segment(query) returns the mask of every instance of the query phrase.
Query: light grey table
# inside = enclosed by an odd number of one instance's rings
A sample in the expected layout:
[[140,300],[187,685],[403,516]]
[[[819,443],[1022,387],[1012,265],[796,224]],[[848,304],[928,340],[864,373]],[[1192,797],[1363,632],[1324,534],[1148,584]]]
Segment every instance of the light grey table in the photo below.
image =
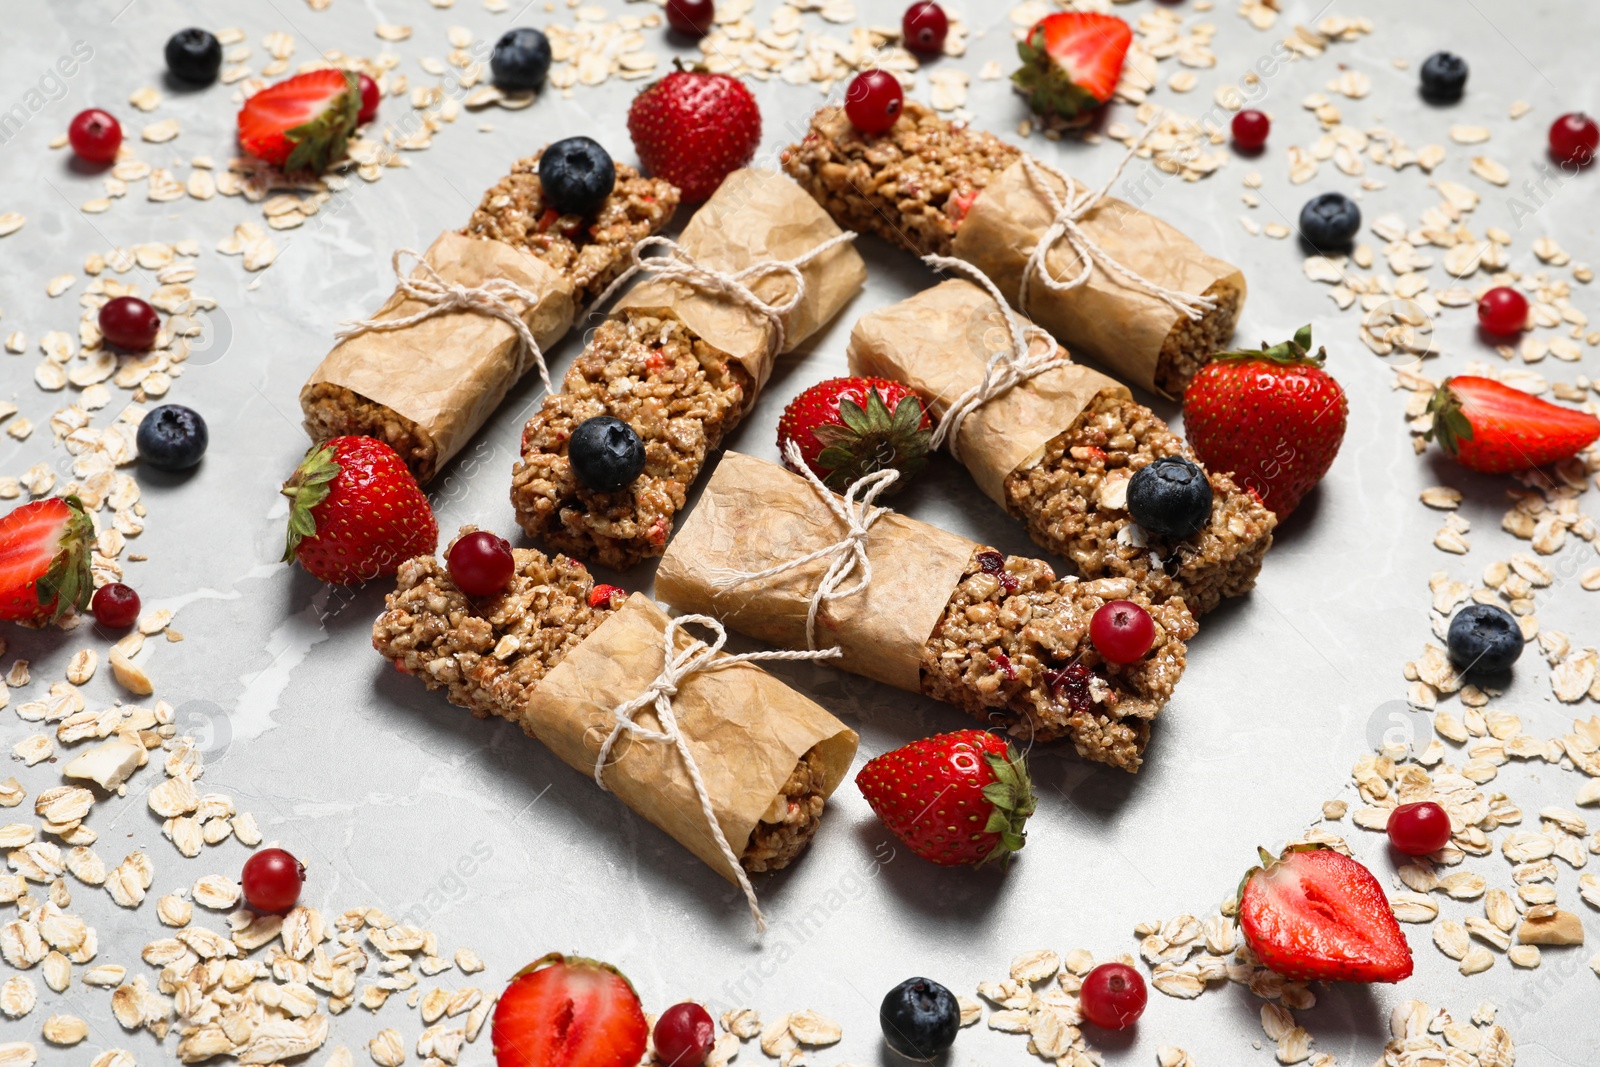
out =
[[[372,310],[391,289],[388,254],[462,223],[478,194],[516,158],[557,137],[587,132],[631,160],[623,115],[635,85],[617,81],[516,112],[488,112],[492,135],[467,116],[377,185],[359,187],[320,223],[279,235],[280,260],[260,276],[211,251],[219,238],[260,210],[238,200],[150,204],[136,192],[101,217],[76,211],[98,184],[45,146],[79,108],[102,103],[134,124],[176,115],[184,133],[169,146],[139,146],[143,159],[232,154],[230,89],[168,94],[157,114],[134,116],[127,94],[159,79],[164,38],[187,23],[244,26],[259,57],[264,32],[293,32],[300,59],[325,46],[374,55],[373,22],[413,23],[418,36],[395,46],[415,84],[427,82],[414,57],[441,53],[444,26],[462,23],[490,40],[514,23],[470,0],[439,11],[417,0],[337,0],[321,14],[293,0],[224,4],[108,0],[7,6],[0,106],[22,100],[75,40],[91,41],[95,56],[0,147],[0,210],[24,211],[28,227],[0,243],[0,326],[37,335],[75,322],[73,296],[47,300],[42,281],[115,244],[196,237],[204,248],[198,289],[220,299],[227,341],[190,366],[170,395],[209,418],[212,450],[192,478],[139,471],[151,517],[127,572],[149,606],[172,606],[187,641],[155,649],[157,689],[208,749],[207,788],[227,792],[311,867],[307,900],[332,912],[367,903],[435,929],[444,947],[473,946],[488,960],[487,988],[549,949],[578,950],[622,965],[653,1011],[686,997],[773,1013],[812,1007],[843,1022],[846,1039],[817,1063],[885,1061],[874,1016],[882,993],[908,975],[927,974],[962,992],[1004,974],[1013,953],[1044,947],[1134,952],[1136,922],[1216,908],[1262,845],[1275,846],[1313,823],[1406,688],[1401,669],[1429,637],[1427,576],[1438,568],[1468,580],[1513,545],[1497,528],[1507,483],[1413,455],[1389,369],[1358,343],[1356,323],[1302,275],[1295,243],[1249,236],[1237,221],[1244,173],[1265,173],[1257,220],[1292,222],[1303,200],[1323,188],[1358,189],[1328,165],[1313,184],[1290,186],[1282,151],[1320,132],[1298,101],[1350,64],[1376,84],[1365,101],[1338,100],[1349,124],[1392,127],[1413,145],[1444,140],[1451,121],[1491,126],[1491,152],[1514,171],[1511,191],[1465,177],[1471,151],[1454,146],[1442,172],[1487,194],[1471,224],[1515,227],[1510,196],[1542,158],[1544,129],[1558,112],[1595,103],[1596,69],[1575,39],[1596,27],[1585,5],[1290,0],[1274,34],[1256,33],[1223,1],[1212,14],[1221,63],[1185,98],[1161,89],[1156,98],[1197,114],[1229,70],[1240,72],[1292,27],[1322,13],[1373,16],[1379,32],[1275,76],[1264,102],[1277,118],[1269,153],[1194,184],[1168,182],[1148,206],[1245,270],[1252,290],[1237,340],[1279,339],[1310,320],[1352,402],[1345,447],[1323,486],[1281,530],[1256,591],[1209,616],[1137,778],[1046,752],[1033,760],[1042,799],[1026,851],[1008,871],[939,871],[895,848],[850,782],[839,790],[811,852],[790,872],[758,882],[774,928],[758,940],[735,892],[682,850],[506,724],[478,722],[389,668],[367,646],[384,590],[334,591],[279,563],[285,507],[275,491],[305,448],[295,395],[338,321]],[[1418,975],[1400,988],[1332,988],[1300,1019],[1341,1063],[1369,1063],[1383,1043],[1390,1006],[1412,996],[1462,1015],[1492,999],[1530,1066],[1595,1063],[1600,982],[1585,966],[1591,948],[1548,952],[1543,969],[1464,978],[1413,926]],[[1136,1033],[1094,1042],[1113,1062],[1148,1064],[1159,1044],[1184,1046],[1203,1064],[1267,1063],[1254,996],[1233,986],[1186,1004],[1156,994]],[[910,258],[866,239],[870,286],[836,323],[782,365],[731,447],[773,459],[777,414],[795,390],[844,368],[843,344],[854,318],[931,283]],[[952,709],[817,666],[779,671],[861,732],[861,760],[916,737],[968,724]],[[522,388],[431,491],[444,530],[468,521],[512,533],[507,477],[535,388]],[[246,853],[233,842],[183,862],[143,804],[157,770],[91,817],[108,860],[137,845],[156,860],[155,894],[237,867]],[[1020,553],[1030,542],[943,458],[898,503],[911,514]],[[1555,234],[1578,259],[1596,254],[1590,173],[1563,184],[1517,232],[1514,265],[1532,268],[1531,237]],[[40,1020],[58,1010],[85,1015],[96,1047],[127,1044],[148,1064],[171,1054],[117,1030],[104,992],[75,987],[0,1030],[0,1040],[37,1039]],[[44,421],[56,404],[29,381],[36,356],[0,355],[4,388],[40,426],[27,442],[0,439],[0,473],[58,457]],[[76,908],[100,929],[101,959],[142,971],[136,952],[159,933],[151,902],[134,914],[75,884]],[[1440,46],[1473,62],[1468,102],[1452,112],[1422,107],[1414,92],[1416,63]],[[1565,732],[1572,713],[1551,698],[1544,665],[1531,652],[1503,704],[1544,737]],[[1440,516],[1417,503],[1418,490],[1444,480],[1465,490],[1475,549],[1463,560],[1430,547]],[[1010,22],[1001,6],[952,2],[975,31],[963,69],[1011,60]],[[1507,768],[1500,782],[1527,810],[1572,800],[1577,776],[1536,765]],[[820,100],[813,89],[759,85],[771,152]],[[1591,641],[1595,603],[1570,579],[1540,601],[1544,624]],[[1415,167],[1360,198],[1369,219],[1388,209],[1412,218],[1436,197]],[[1004,81],[973,80],[970,108],[984,125],[1009,136],[1026,109]],[[32,658],[39,678],[59,677],[76,640],[8,628],[12,656]],[[1027,1062],[1023,1039],[976,1028],[962,1035],[951,1063]],[[376,1021],[359,1008],[335,1021],[335,1039],[358,1049],[383,1024],[414,1039],[420,1023],[394,1004]],[[1438,334],[1446,369],[1489,354],[1458,312]],[[1110,172],[1118,150],[1030,144],[1090,178]],[[1379,836],[1349,829],[1354,848],[1388,881],[1394,866]],[[862,0],[863,22],[898,21],[898,0]],[[15,765],[31,795],[57,779],[52,769]],[[46,1052],[45,1063],[89,1062],[88,1046]],[[1503,859],[1476,861],[1495,884],[1510,884]],[[4,745],[35,731],[7,714]],[[1587,545],[1572,544],[1566,573],[1586,568]],[[120,695],[103,669],[90,700]],[[576,335],[554,353],[557,374],[579,347]],[[1571,871],[1563,873],[1563,903],[1580,911]],[[1536,106],[1520,123],[1505,117],[1517,97]],[[1594,361],[1541,368],[1569,380]],[[462,1062],[490,1062],[485,1039]],[[648,589],[647,568],[622,580]]]

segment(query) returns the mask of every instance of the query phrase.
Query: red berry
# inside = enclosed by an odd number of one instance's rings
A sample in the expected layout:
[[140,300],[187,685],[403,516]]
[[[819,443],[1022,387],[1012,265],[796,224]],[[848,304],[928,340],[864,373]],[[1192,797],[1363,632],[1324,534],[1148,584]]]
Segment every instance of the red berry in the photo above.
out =
[[676,32],[693,37],[702,37],[709,33],[714,23],[715,11],[713,0],[668,0],[666,7],[666,16],[669,27]]
[[1449,843],[1452,835],[1450,818],[1441,805],[1431,801],[1402,804],[1392,811],[1386,827],[1391,844],[1399,851],[1407,855],[1418,856],[1428,855],[1439,850]]
[[1506,335],[1518,333],[1522,330],[1527,320],[1529,308],[1526,298],[1512,287],[1500,286],[1488,290],[1479,301],[1477,311],[1480,324],[1490,334]]
[[1234,142],[1237,147],[1246,151],[1254,151],[1259,149],[1266,143],[1270,130],[1270,120],[1265,113],[1254,109],[1248,109],[1240,112],[1233,118],[1231,126]]
[[1562,163],[1583,166],[1591,161],[1600,145],[1600,128],[1593,119],[1581,112],[1563,114],[1551,126],[1549,133],[1550,152]]
[[360,108],[357,120],[358,124],[364,124],[376,117],[381,99],[381,94],[377,83],[372,77],[365,73],[359,73],[358,77],[360,86]]
[[266,913],[287,911],[297,903],[305,877],[305,868],[292,854],[280,848],[269,848],[255,853],[245,862],[241,877],[241,888],[247,904],[256,911]]
[[138,593],[127,585],[117,581],[102,586],[94,592],[89,609],[99,624],[114,629],[120,629],[132,625],[137,619],[141,604]]
[[911,51],[927,55],[937,55],[942,53],[949,26],[948,18],[944,10],[931,0],[919,0],[906,9],[902,22],[902,33],[905,47]]
[[589,606],[593,608],[609,608],[617,597],[627,597],[627,592],[619,587],[607,584],[597,584],[592,590],[588,599]]
[[98,316],[98,325],[104,340],[119,348],[135,351],[148,350],[154,342],[160,329],[160,319],[154,308],[147,302],[136,297],[122,296],[108,301],[101,309]]
[[903,90],[898,80],[890,73],[876,68],[856,74],[847,88],[844,108],[849,121],[861,132],[871,135],[883,133],[893,127],[903,109]]
[[124,134],[116,118],[102,109],[91,108],[78,113],[71,121],[68,132],[71,146],[78,156],[88,162],[106,165],[115,161]]
[[1106,963],[1095,967],[1084,979],[1079,995],[1079,1009],[1085,1020],[1104,1029],[1117,1030],[1126,1028],[1136,1022],[1146,1007],[1148,993],[1145,982],[1138,970],[1121,963]]
[[447,567],[451,578],[460,589],[469,596],[490,596],[503,591],[515,573],[515,561],[510,544],[504,539],[488,531],[475,531],[459,538],[448,550]]
[[715,1041],[715,1028],[712,1018],[701,1005],[685,1001],[667,1009],[656,1022],[653,1035],[656,1058],[667,1067],[701,1067]]
[[1100,607],[1091,619],[1090,636],[1095,647],[1106,660],[1113,664],[1126,664],[1135,662],[1148,652],[1155,638],[1154,623],[1147,611],[1136,603],[1124,600],[1108,602]]

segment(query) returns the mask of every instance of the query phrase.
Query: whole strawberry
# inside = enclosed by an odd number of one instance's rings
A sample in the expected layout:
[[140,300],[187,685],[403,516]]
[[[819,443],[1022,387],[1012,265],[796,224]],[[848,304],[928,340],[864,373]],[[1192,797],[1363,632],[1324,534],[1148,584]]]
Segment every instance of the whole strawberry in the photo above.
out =
[[1427,409],[1433,416],[1433,425],[1425,438],[1438,441],[1444,450],[1469,469],[1490,473],[1519,471],[1564,459],[1580,451],[1600,436],[1600,420],[1588,413],[1557,405],[1484,377],[1458,376],[1446,379],[1432,397]]
[[629,109],[628,128],[638,155],[646,170],[680,188],[684,202],[699,202],[711,196],[730,173],[749,164],[761,138],[761,118],[757,102],[747,87],[736,78],[696,68],[676,70],[637,94]]
[[1413,956],[1383,887],[1366,867],[1342,853],[1320,846],[1292,846],[1278,860],[1262,850],[1263,866],[1250,869],[1242,883],[1238,914],[1242,935],[1262,966],[1293,981],[1397,982],[1412,975]]
[[1291,340],[1259,350],[1219,353],[1194,376],[1183,397],[1184,430],[1197,455],[1210,470],[1231,473],[1282,521],[1324,476],[1338,453],[1346,429],[1348,405],[1343,388],[1323,370],[1325,348],[1310,354],[1311,326],[1302,327]]
[[281,491],[292,500],[284,562],[298,561],[311,575],[331,584],[351,585],[394,574],[404,560],[435,552],[439,530],[430,507],[409,469],[390,446],[373,438],[343,435],[313,447]]
[[33,625],[57,621],[73,608],[84,609],[95,590],[90,566],[95,534],[92,523],[76,496],[35,500],[19,506],[0,519],[0,618]]
[[1116,16],[1094,12],[1064,11],[1049,14],[1035,23],[1017,47],[1023,64],[1013,75],[1013,83],[1027,97],[1034,112],[1073,122],[1088,121],[1092,112],[1110,100],[1116,88],[1133,35],[1129,24]]
[[1036,804],[1024,759],[1004,739],[980,730],[966,730],[924,739],[878,756],[867,763],[855,778],[858,786],[879,819],[917,855],[940,866],[980,865],[1020,850],[1025,843],[1025,825]]
[[787,461],[787,442],[794,441],[806,466],[831,488],[842,492],[851,482],[876,471],[895,468],[907,478],[926,465],[932,423],[920,398],[902,383],[880,378],[847,377],[826,380],[808,388],[789,403],[779,421],[778,446]]
[[324,68],[302,73],[263,89],[247,99],[237,116],[238,140],[245,152],[289,172],[307,169],[318,173],[345,154],[348,138],[357,126],[362,104],[361,85],[357,73]]

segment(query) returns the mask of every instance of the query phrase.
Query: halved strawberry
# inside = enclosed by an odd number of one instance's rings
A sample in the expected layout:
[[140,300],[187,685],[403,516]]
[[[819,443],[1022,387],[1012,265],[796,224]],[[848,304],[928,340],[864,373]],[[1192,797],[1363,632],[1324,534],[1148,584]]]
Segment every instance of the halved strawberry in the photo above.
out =
[[1108,102],[1116,88],[1133,33],[1127,22],[1113,15],[1065,10],[1048,15],[1036,22],[1018,48],[1023,64],[1013,75],[1014,84],[1028,97],[1035,112],[1071,120]]
[[1433,426],[1425,437],[1437,440],[1444,450],[1470,469],[1491,473],[1525,470],[1573,456],[1600,436],[1600,420],[1589,413],[1557,405],[1484,377],[1458,376],[1446,379],[1431,399],[1427,409],[1433,416]]
[[238,115],[238,137],[241,147],[254,156],[290,172],[308,168],[319,173],[344,154],[349,135],[356,128],[362,104],[361,88],[356,72],[326,69],[306,72],[266,88],[247,99]]
[[1240,897],[1239,922],[1245,940],[1263,966],[1294,981],[1397,982],[1413,974],[1413,957],[1383,887],[1366,867],[1344,854],[1317,844],[1289,847],[1278,860],[1261,850],[1263,863],[1246,874]]
[[494,1012],[491,1034],[497,1067],[637,1067],[645,1054],[649,1029],[638,998],[629,982],[615,967],[598,961],[552,953],[518,972],[501,996]]
[[75,496],[34,500],[15,509],[0,520],[0,618],[29,623],[57,622],[70,608],[85,608],[94,591],[91,569],[91,551],[94,539],[93,525]]

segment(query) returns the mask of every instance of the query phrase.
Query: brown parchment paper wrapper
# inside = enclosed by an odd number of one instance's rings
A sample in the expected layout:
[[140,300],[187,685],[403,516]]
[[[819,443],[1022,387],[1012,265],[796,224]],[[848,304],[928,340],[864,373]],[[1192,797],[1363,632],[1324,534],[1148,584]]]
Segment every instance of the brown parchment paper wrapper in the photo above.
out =
[[[438,314],[404,329],[365,332],[340,343],[323,359],[301,392],[305,404],[312,386],[324,382],[343,387],[392,410],[415,424],[434,444],[438,454],[435,472],[457,453],[490,416],[521,375],[519,339],[512,325],[495,316],[474,311],[451,311]],[[474,287],[494,278],[508,279],[541,299],[532,306],[513,300],[542,350],[549,348],[567,332],[577,313],[571,282],[546,264],[503,242],[447,232],[435,240],[422,257],[445,281]],[[397,319],[423,310],[425,305],[396,290],[372,319]]]
[[[1003,311],[978,285],[953,278],[901,302],[876,310],[859,320],[852,332],[847,353],[852,373],[901,380],[928,400],[932,417],[938,420],[958,397],[981,383],[988,359],[1012,344]],[[1130,391],[1109,377],[1081,365],[1071,364],[1045,372],[1002,393],[967,416],[958,435],[959,456],[985,494],[1006,507],[1005,481],[1013,472],[1038,464],[1049,441],[1068,429],[1093,399],[1106,391],[1128,398]]]
[[[732,299],[680,281],[648,277],[616,303],[613,315],[631,308],[676,317],[716,350],[743,366],[756,385],[749,393],[750,405],[769,376],[776,356],[792,350],[828,321],[862,288],[866,275],[864,261],[850,242],[829,249],[799,269],[806,282],[804,298],[786,315],[782,350],[772,351],[772,324],[766,317]],[[734,272],[762,261],[785,261],[795,259],[842,232],[815,200],[792,180],[776,172],[748,168],[733,172],[690,220],[677,242],[702,266],[724,272]],[[777,304],[793,291],[793,279],[779,273],[756,277],[750,288],[764,300]]]
[[[722,830],[735,855],[742,855],[758,822],[781,792],[803,755],[817,746],[826,770],[823,793],[830,795],[849,771],[857,746],[858,736],[830,714],[754,664],[743,663],[722,670],[690,674],[680,684],[673,706],[681,731],[698,766]],[[566,763],[590,777],[601,747],[615,724],[611,709],[640,695],[657,678],[665,660],[666,615],[646,597],[636,593],[538,683],[530,698],[524,725]],[[618,798],[731,881],[737,876],[718,848],[676,746],[622,736],[614,747],[603,779]],[[639,712],[633,720],[654,731],[662,727],[652,708]],[[692,637],[709,638],[703,628],[690,626]],[[680,630],[679,648],[692,640]]]
[[[829,566],[823,559],[778,576],[718,592],[718,580],[729,571],[755,573],[840,541],[846,530],[808,481],[777,465],[729,451],[725,453],[694,511],[670,544],[656,575],[655,594],[678,611],[715,616],[740,632],[787,649],[804,649],[810,597]],[[846,670],[913,692],[921,692],[921,660],[925,644],[938,623],[977,546],[969,540],[890,511],[871,526],[866,544],[873,579],[865,590],[827,605],[818,615],[817,647],[840,646],[844,656],[830,662]]]
[[[1155,374],[1163,344],[1181,317],[1180,312],[1097,266],[1086,283],[1065,293],[1054,293],[1036,278],[1030,289],[1030,306],[1017,304],[1025,264],[1055,216],[1020,160],[1009,166],[977,197],[956,234],[952,253],[986,273],[1018,310],[1049,331],[1076,356],[1090,356],[1126,382],[1157,392]],[[1118,199],[1107,196],[1091,209],[1078,224],[1112,259],[1153,282],[1172,290],[1201,295],[1220,279],[1232,278],[1242,292],[1246,286],[1239,268],[1211,256],[1173,226]],[[1052,277],[1063,279],[1076,275],[1080,256],[1064,238],[1047,253],[1046,265]],[[1064,184],[1040,168],[1043,180],[1063,195]]]

